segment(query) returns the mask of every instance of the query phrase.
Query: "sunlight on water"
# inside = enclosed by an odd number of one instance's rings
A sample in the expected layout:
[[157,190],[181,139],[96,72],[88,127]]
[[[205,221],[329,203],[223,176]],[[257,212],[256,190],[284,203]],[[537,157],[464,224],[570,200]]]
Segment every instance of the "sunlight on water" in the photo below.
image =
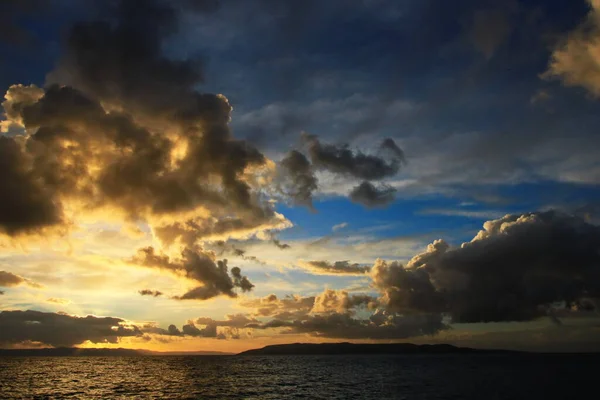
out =
[[337,356],[267,356],[263,357],[128,357],[0,358],[0,399],[98,399],[121,398],[146,399],[209,399],[232,398],[265,399],[307,398],[318,399],[380,399],[384,398],[409,399],[516,399],[526,392],[531,393],[529,399],[568,398],[572,386],[582,390],[587,386],[592,387],[594,367],[600,360],[597,356]]

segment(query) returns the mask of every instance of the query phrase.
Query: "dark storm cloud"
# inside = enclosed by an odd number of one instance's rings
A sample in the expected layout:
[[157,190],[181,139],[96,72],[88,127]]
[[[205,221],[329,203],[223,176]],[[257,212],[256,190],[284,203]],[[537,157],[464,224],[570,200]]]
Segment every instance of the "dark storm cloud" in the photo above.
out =
[[397,190],[389,185],[381,184],[376,186],[369,182],[365,181],[353,188],[348,197],[354,202],[370,208],[383,207],[390,204],[394,201]]
[[303,154],[293,149],[281,160],[280,164],[282,181],[280,185],[282,191],[285,195],[293,200],[295,204],[304,205],[312,209],[312,194],[318,187],[318,181],[313,172],[309,161]]
[[309,316],[302,320],[289,321],[273,320],[261,325],[255,326],[256,329],[288,328],[281,333],[297,334],[304,333],[319,337],[345,339],[399,339],[427,335],[433,335],[448,328],[443,322],[441,315],[427,315],[387,316],[381,319],[365,320],[353,318],[350,314],[334,313]]
[[246,276],[242,276],[241,273],[241,269],[238,267],[233,267],[231,270],[231,275],[233,279],[233,283],[235,287],[239,287],[244,292],[251,291],[254,286],[248,279]]
[[203,328],[197,328],[194,324],[190,322],[191,323],[185,324],[182,328],[182,332],[184,335],[197,337],[201,337],[216,338],[218,334],[216,325],[208,325]]
[[[197,95],[197,101],[202,101],[202,95],[194,93],[192,87],[202,81],[202,71],[197,61],[193,60],[176,61],[167,59],[162,53],[161,41],[176,31],[178,23],[178,16],[175,9],[166,3],[152,0],[139,4],[127,1],[120,1],[100,4],[101,11],[96,20],[77,23],[71,28],[67,36],[65,52],[57,70],[51,74],[49,80],[79,88],[93,97],[109,103],[122,105],[137,111],[174,112]],[[207,107],[199,107],[196,112],[208,111]],[[199,103],[193,102],[184,107],[181,111]],[[177,101],[177,94],[183,96]]]
[[311,163],[304,154],[296,150],[289,152],[280,163],[279,180],[279,190],[297,204],[305,205],[312,209],[312,193],[318,189],[318,182],[313,169],[326,171],[347,177],[365,179],[363,183],[353,189],[350,195],[350,199],[355,202],[370,207],[380,207],[393,202],[396,190],[388,185],[375,186],[367,180],[379,180],[396,175],[399,171],[401,166],[406,163],[404,153],[391,138],[386,138],[379,147],[379,155],[369,155],[356,150],[352,150],[346,145],[338,146],[322,143],[316,135],[303,134],[302,139],[307,148]]
[[0,137],[0,191],[5,194],[0,198],[0,231],[12,236],[22,233],[36,233],[44,228],[53,226],[62,222],[62,207],[53,200],[52,191],[40,183],[36,174],[27,167],[27,157],[22,150],[21,146],[12,138]]
[[163,254],[157,253],[152,246],[138,250],[138,254],[131,260],[135,264],[167,271],[177,275],[184,276],[203,285],[192,289],[180,296],[173,297],[182,300],[196,299],[203,300],[222,295],[237,297],[236,288],[240,289],[244,292],[250,291],[254,286],[245,276],[241,275],[241,270],[234,266],[229,274],[227,259],[215,260],[214,254],[205,252],[199,249],[184,248],[180,259],[172,259]]
[[158,297],[162,295],[163,295],[163,293],[157,290],[143,289],[144,290],[139,290],[138,293],[143,296],[147,296]]
[[[584,318],[594,315],[600,296],[600,228],[578,217],[553,211],[508,216],[486,222],[483,229],[472,240],[454,249],[441,239],[429,245],[426,251],[413,257],[405,266],[397,262],[378,260],[371,269],[372,286],[382,294],[377,298],[366,294],[350,295],[345,291],[327,290],[316,296],[305,297],[295,296],[280,299],[275,295],[244,302],[244,306],[255,308],[257,318],[270,317],[266,322],[250,323],[245,328],[264,329],[276,329],[283,333],[297,334],[304,333],[320,337],[347,339],[369,338],[384,339],[415,337],[435,334],[448,328],[445,321],[446,315],[454,323],[527,321],[542,317],[548,317],[559,326],[564,318]],[[377,310],[367,319],[358,317],[361,309]]]
[[345,175],[367,180],[378,180],[388,177],[393,176],[399,172],[401,165],[405,162],[403,154],[392,139],[385,139],[381,145],[379,150],[387,150],[389,157],[372,155],[368,155],[358,151],[351,150],[347,145],[337,146],[330,144],[322,143],[317,136],[305,134],[303,139],[308,149],[308,152],[313,165],[316,168],[327,170],[333,173]]
[[81,344],[88,340],[94,343],[117,343],[121,337],[141,336],[142,332],[135,326],[127,325],[125,321],[119,318],[90,316],[84,317],[71,316],[63,313],[49,313],[30,310],[26,311],[0,311],[0,344],[5,345],[17,344],[25,341],[38,342],[56,347],[61,346],[72,346]]
[[371,266],[365,266],[347,261],[337,261],[333,263],[326,261],[309,261],[307,262],[301,262],[300,265],[317,274],[332,275],[363,275],[369,272]]
[[[179,13],[192,2],[176,2],[177,11],[165,2],[147,1],[140,5],[129,0],[102,4],[102,11],[96,19],[75,24],[66,36],[65,51],[56,70],[49,75],[50,84],[44,90],[17,85],[11,87],[3,104],[6,116],[3,126],[22,125],[33,134],[28,137],[2,137],[0,143],[3,167],[0,174],[0,188],[5,195],[0,203],[0,229],[10,236],[40,231],[48,227],[68,227],[69,222],[63,214],[65,204],[75,202],[85,209],[116,208],[129,220],[147,220],[166,241],[186,235],[195,241],[206,235],[222,234],[276,225],[282,220],[258,194],[259,187],[250,178],[253,172],[265,166],[266,158],[248,143],[234,139],[229,129],[231,107],[225,96],[198,92],[194,89],[202,80],[202,69],[198,60],[175,60],[164,56],[161,47],[164,39],[176,31]],[[210,10],[214,2],[193,2],[195,10]],[[186,218],[173,218],[185,212]]]
[[361,308],[373,310],[379,306],[377,298],[367,295],[350,295],[347,291],[329,289],[314,297],[303,297],[297,296],[280,299],[273,295],[243,303],[244,306],[257,308],[256,317],[272,317],[266,322],[251,321],[245,324],[245,328],[260,329],[283,329],[281,333],[296,334],[309,334],[313,336],[344,339],[398,339],[426,335],[431,335],[448,328],[443,322],[441,314],[427,314],[423,313],[402,315],[382,310],[377,310],[367,319],[357,318],[356,311]]
[[554,303],[562,302],[568,305],[576,304],[585,298],[600,298],[600,228],[574,216],[553,211],[508,216],[496,220],[488,221],[474,239],[458,248],[451,248],[443,241],[439,240],[428,246],[427,251],[414,257],[405,268],[397,263],[389,263],[379,260],[371,270],[374,286],[383,292],[382,300],[391,311],[408,312],[448,313],[454,322],[523,321],[546,315]]

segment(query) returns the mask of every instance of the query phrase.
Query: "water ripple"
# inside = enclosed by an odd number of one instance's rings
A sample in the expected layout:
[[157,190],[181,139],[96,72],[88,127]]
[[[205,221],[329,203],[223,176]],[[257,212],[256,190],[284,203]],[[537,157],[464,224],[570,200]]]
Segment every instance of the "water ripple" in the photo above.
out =
[[215,357],[205,356],[183,357],[75,357],[53,358],[36,357],[26,358],[10,357],[0,358],[0,399],[222,399],[233,398],[256,399],[425,399],[429,400],[466,399],[569,399],[575,396],[575,389],[583,394],[586,388],[594,388],[596,366],[600,360],[598,356],[412,356],[317,356]]

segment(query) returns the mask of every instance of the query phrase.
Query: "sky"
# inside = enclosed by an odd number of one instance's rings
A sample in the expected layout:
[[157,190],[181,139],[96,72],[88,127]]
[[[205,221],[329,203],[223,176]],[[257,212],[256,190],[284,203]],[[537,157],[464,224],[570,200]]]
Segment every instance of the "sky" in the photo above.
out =
[[239,351],[282,342],[406,342],[539,351],[600,351],[600,135],[600,0],[454,0],[336,0],[324,1],[226,0],[147,0],[143,1],[7,0],[0,3],[0,88],[3,94],[0,125],[0,347],[119,347],[169,351]]

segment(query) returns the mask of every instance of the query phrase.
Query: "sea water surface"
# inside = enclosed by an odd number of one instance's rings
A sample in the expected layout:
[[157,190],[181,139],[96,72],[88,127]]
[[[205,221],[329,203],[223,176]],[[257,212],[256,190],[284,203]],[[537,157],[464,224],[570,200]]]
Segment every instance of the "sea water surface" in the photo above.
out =
[[316,399],[556,399],[600,398],[599,355],[411,355],[401,356],[363,355],[337,356],[159,356],[135,357],[0,357],[0,399],[295,399],[299,398]]

